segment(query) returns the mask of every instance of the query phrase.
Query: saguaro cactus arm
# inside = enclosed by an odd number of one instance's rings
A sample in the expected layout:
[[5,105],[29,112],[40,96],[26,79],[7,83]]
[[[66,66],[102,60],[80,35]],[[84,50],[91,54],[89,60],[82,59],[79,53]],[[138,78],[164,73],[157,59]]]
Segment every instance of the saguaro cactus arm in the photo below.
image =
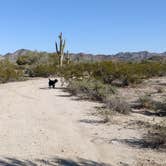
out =
[[67,64],[69,64],[71,59],[70,56],[69,51],[67,51],[66,56]]
[[57,42],[55,42],[56,52],[58,55],[59,53],[58,46]]

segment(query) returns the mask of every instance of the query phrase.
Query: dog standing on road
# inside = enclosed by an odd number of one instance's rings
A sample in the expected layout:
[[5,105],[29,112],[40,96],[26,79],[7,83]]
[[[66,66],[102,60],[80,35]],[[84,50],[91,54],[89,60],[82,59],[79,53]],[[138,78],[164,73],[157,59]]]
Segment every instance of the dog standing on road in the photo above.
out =
[[57,79],[53,80],[49,79],[48,86],[49,84],[49,88],[52,88],[50,87],[55,88],[55,84],[59,81]]

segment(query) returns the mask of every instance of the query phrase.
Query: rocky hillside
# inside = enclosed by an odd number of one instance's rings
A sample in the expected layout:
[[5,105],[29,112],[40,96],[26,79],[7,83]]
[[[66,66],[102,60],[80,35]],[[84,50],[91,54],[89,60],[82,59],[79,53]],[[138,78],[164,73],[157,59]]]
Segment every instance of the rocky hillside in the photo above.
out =
[[[161,61],[166,60],[166,52],[162,53],[153,53],[145,51],[141,51],[143,52],[121,52],[117,54],[113,55],[109,55],[99,54],[96,55],[83,53],[71,53],[72,60],[78,62],[103,61],[111,60],[116,61],[140,61],[144,60]],[[23,55],[33,54],[37,52],[25,49],[21,49],[19,50],[18,50],[13,53],[7,53],[6,55],[2,56],[1,55],[1,59],[5,57],[7,57],[12,61],[16,61],[19,56],[25,56]],[[51,53],[43,52],[39,52],[42,54],[46,56],[47,56]]]
[[166,52],[162,53],[152,53],[145,51],[141,51],[143,52],[121,52],[117,54],[113,55],[97,55],[87,54],[83,53],[73,54],[73,59],[76,60],[93,61],[101,61],[106,60],[123,61],[133,61],[150,60],[164,60],[162,59],[166,60]]

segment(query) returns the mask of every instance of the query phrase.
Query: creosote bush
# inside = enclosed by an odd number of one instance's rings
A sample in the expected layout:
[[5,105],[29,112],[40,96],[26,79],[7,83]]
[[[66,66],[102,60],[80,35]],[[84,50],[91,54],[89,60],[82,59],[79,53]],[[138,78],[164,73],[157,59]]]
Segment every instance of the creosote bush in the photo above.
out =
[[30,75],[28,76],[35,77],[48,77],[50,75],[54,75],[55,74],[57,70],[56,66],[52,65],[46,65],[48,64],[42,65],[43,64],[39,65],[38,65],[34,67],[29,69],[30,70],[25,71]]
[[113,94],[116,92],[115,88],[110,85],[104,84],[99,81],[95,80],[92,80],[84,79],[82,80],[73,80],[69,82],[68,87],[67,87],[71,94],[72,93],[74,95],[81,95],[82,98],[88,98],[92,100],[103,101],[105,101],[108,95]]
[[0,83],[5,83],[10,81],[23,80],[23,74],[22,70],[18,70],[16,65],[15,65],[11,63],[6,59],[1,61],[0,62]]

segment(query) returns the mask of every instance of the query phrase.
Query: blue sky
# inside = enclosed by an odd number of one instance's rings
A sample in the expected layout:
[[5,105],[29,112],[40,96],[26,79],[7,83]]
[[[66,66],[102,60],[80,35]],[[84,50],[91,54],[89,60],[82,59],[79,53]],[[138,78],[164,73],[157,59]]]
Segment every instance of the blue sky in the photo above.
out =
[[54,43],[57,38],[58,34],[62,31],[67,42],[67,49],[71,52],[82,52],[98,54],[102,53],[107,54],[112,54],[124,51],[140,51],[144,50],[156,52],[162,52],[166,51],[166,16],[165,12],[166,4],[166,0],[0,0],[0,54],[4,54],[8,52],[12,52],[18,49],[23,48],[42,51],[48,51],[50,52],[55,51]]

